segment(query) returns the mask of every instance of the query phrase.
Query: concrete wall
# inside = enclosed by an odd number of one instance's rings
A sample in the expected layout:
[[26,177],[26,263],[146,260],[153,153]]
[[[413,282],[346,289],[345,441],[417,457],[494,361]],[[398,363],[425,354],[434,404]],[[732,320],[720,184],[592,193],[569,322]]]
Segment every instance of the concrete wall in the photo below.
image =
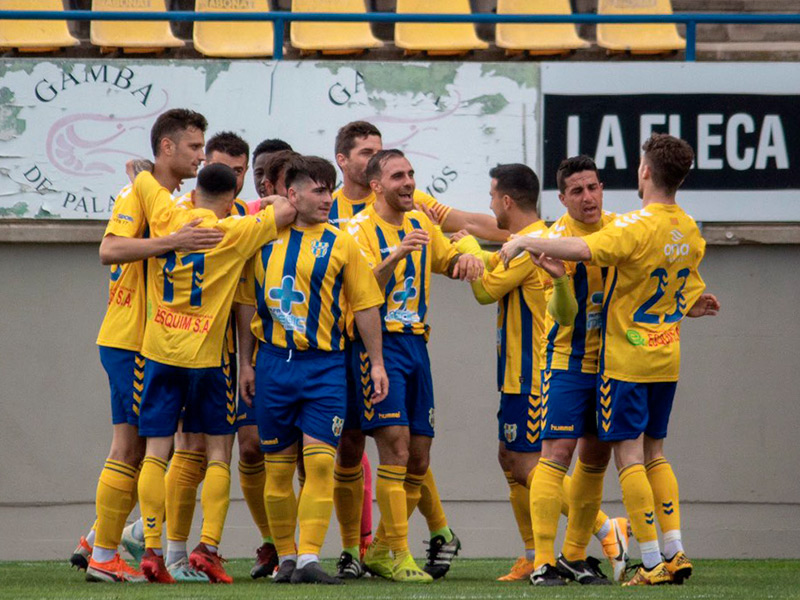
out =
[[[718,318],[687,322],[683,330],[684,363],[667,448],[681,484],[684,536],[692,557],[800,557],[800,481],[797,475],[800,452],[795,433],[800,429],[800,393],[796,384],[800,366],[800,322],[796,308],[800,292],[800,246],[710,247],[702,271],[710,290],[719,295],[724,307]],[[95,481],[110,443],[108,391],[94,341],[105,307],[107,270],[99,264],[94,244],[0,244],[0,539],[10,543],[0,544],[0,559],[65,558],[92,522]],[[498,395],[494,388],[494,308],[477,306],[465,285],[438,278],[432,288],[430,351],[438,400],[433,465],[451,524],[464,542],[464,556],[511,556],[519,553],[520,544],[507,499],[506,485],[496,461],[496,412]],[[248,556],[259,541],[234,480],[232,505],[223,550],[230,556]],[[606,483],[606,511],[613,515],[622,514],[618,482],[610,472]],[[422,555],[423,521],[416,515],[412,526],[413,546]],[[338,529],[333,525],[324,551],[331,556],[338,551]]]

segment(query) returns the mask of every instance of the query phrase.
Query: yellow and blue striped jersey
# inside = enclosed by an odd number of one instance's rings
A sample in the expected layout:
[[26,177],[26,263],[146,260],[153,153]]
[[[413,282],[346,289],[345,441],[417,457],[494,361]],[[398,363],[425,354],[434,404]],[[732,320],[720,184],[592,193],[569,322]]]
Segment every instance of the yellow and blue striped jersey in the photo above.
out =
[[204,368],[221,366],[225,333],[235,292],[244,264],[259,248],[277,236],[272,206],[254,216],[218,218],[212,211],[205,209],[177,209],[166,189],[160,186],[150,173],[139,173],[134,183],[134,191],[140,196],[153,236],[158,237],[168,235],[193,219],[203,219],[199,226],[219,228],[225,235],[215,248],[190,253],[170,252],[148,260],[148,274],[146,324],[141,353],[147,358],[174,366],[189,368]]
[[[596,375],[600,343],[600,336],[604,285],[607,269],[582,262],[565,261],[566,271],[570,278],[578,309],[573,325],[567,326],[557,323],[549,312],[545,311],[545,338],[543,370],[566,370]],[[565,214],[552,224],[545,237],[553,238],[566,237],[583,237],[599,230],[615,219],[613,214],[604,211],[600,221],[592,225],[585,224]],[[544,300],[548,302],[553,292],[552,286],[547,286]],[[540,269],[540,275],[546,278],[550,276]]]
[[[540,269],[533,264],[528,254],[524,253],[511,261],[507,270],[494,254],[490,262],[493,268],[485,270],[481,282],[486,292],[498,302],[497,317],[497,383],[499,391],[511,394],[540,395],[541,343],[544,330],[545,305],[543,283],[539,273]],[[548,229],[540,219],[521,230],[517,234],[541,237]]]
[[591,264],[603,267],[616,267],[608,272],[605,290],[599,371],[603,376],[630,382],[665,382],[678,380],[680,361],[680,322],[706,287],[697,269],[705,253],[705,242],[695,221],[677,205],[655,203],[618,217],[600,231],[583,238],[592,252]]
[[383,303],[383,297],[372,272],[353,237],[328,223],[303,228],[295,226],[284,229],[275,240],[261,248],[249,262],[236,300],[256,306],[257,312],[251,324],[251,330],[258,340],[284,348],[303,350],[313,348],[325,351],[339,351],[345,349],[345,314],[379,306]]
[[[342,228],[356,215],[375,202],[376,197],[374,192],[361,200],[355,201],[345,197],[341,187],[332,194],[333,202],[329,215],[328,222],[337,227]],[[438,202],[435,198],[420,190],[415,189],[413,197],[415,203],[427,206],[437,217],[439,222],[443,223],[452,208]]]
[[[140,352],[145,324],[145,284],[144,262],[138,262],[110,266],[109,294],[107,310],[102,323],[96,343],[101,346],[123,349]],[[115,200],[114,207],[104,235],[113,235],[130,238],[141,238],[147,234],[147,221],[139,198],[130,184],[122,188]]]
[[392,251],[399,246],[405,234],[415,229],[423,229],[428,232],[431,242],[421,250],[413,252],[404,259],[399,261],[384,290],[385,301],[381,309],[382,329],[391,333],[408,333],[418,335],[428,335],[429,327],[425,321],[429,303],[430,273],[446,273],[450,262],[459,254],[442,233],[439,227],[434,225],[426,215],[415,209],[404,214],[402,226],[398,226],[388,223],[377,214],[374,205],[370,205],[353,218],[348,225],[348,231],[356,240],[366,256],[369,268],[373,269],[387,258]]

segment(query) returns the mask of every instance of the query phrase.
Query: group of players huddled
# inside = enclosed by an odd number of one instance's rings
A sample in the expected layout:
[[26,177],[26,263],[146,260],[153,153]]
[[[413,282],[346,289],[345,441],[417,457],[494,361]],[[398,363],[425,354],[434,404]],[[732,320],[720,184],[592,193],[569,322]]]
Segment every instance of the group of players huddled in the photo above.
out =
[[[644,143],[638,175],[642,209],[616,216],[602,210],[602,186],[594,162],[586,155],[564,159],[557,172],[559,197],[568,211],[548,229],[538,214],[539,179],[523,164],[499,164],[487,174],[493,217],[446,207],[415,188],[414,168],[400,149],[383,149],[380,130],[363,120],[344,125],[337,134],[334,153],[344,181],[337,191],[334,165],[321,157],[299,155],[280,139],[258,144],[251,160],[258,199],[248,204],[239,199],[250,160],[247,142],[225,131],[205,141],[206,119],[194,111],[174,108],[158,116],[150,132],[154,161],[131,161],[126,168],[131,181],[118,195],[100,249],[101,262],[111,265],[108,306],[97,342],[111,388],[113,441],[96,489],[96,521],[70,558],[92,581],[173,583],[177,581],[232,582],[218,551],[229,505],[232,446],[238,434],[240,488],[262,539],[251,574],[281,583],[340,583],[366,574],[401,582],[426,583],[445,575],[462,545],[446,518],[429,463],[434,429],[434,405],[426,323],[432,272],[468,282],[479,304],[497,303],[497,360],[499,456],[525,551],[502,581],[529,580],[535,585],[611,584],[586,549],[593,534],[600,541],[616,580],[632,586],[683,582],[693,571],[681,543],[678,485],[662,449],[678,377],[681,319],[717,314],[719,301],[705,292],[698,268],[706,247],[695,222],[675,202],[675,194],[691,167],[694,152],[683,140],[657,133]],[[600,510],[604,476],[613,451],[628,517],[611,519]],[[334,577],[320,568],[319,555],[335,506],[343,548]],[[426,564],[420,569],[409,550],[408,519],[419,508],[430,530]],[[367,434],[375,440],[379,458],[375,493],[381,519],[371,538],[371,471],[364,451]],[[186,549],[200,482],[203,517],[200,542],[190,554]],[[629,530],[639,542],[643,565],[627,569]],[[554,547],[560,514],[569,515],[564,546],[558,559]],[[195,190],[179,197],[173,196],[185,180],[197,177]],[[505,243],[499,252],[483,251],[477,238]],[[135,569],[118,555],[120,544],[140,563]],[[125,525],[138,501],[142,518]],[[578,455],[572,477],[567,476],[576,447]],[[656,520],[663,532],[663,555],[659,545]],[[163,521],[168,545],[162,552]]]

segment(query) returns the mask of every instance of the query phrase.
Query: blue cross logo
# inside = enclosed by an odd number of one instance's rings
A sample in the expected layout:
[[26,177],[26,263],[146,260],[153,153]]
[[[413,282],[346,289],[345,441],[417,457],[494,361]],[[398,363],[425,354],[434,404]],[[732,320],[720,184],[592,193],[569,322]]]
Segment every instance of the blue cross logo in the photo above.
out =
[[271,288],[269,291],[269,298],[273,300],[280,300],[280,311],[286,314],[291,314],[293,304],[304,302],[305,297],[302,292],[293,290],[295,281],[292,276],[286,275],[282,280],[281,288]]
[[417,296],[417,290],[413,285],[414,281],[414,277],[407,277],[404,282],[404,289],[394,292],[392,296],[393,301],[400,303],[400,310],[404,310],[409,299],[410,300]]

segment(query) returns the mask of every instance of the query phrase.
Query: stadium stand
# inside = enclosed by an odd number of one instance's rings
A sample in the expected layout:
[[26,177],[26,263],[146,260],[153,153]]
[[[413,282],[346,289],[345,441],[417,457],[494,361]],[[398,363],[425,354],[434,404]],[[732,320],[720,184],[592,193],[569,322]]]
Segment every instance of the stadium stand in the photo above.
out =
[[[472,24],[452,23],[444,24],[398,23],[395,28],[395,45],[405,51],[407,55],[422,52],[432,55],[458,55],[465,54],[473,50],[484,50],[490,46],[478,37]],[[433,3],[423,0],[397,0],[396,13],[438,13],[467,14],[471,12],[469,0],[443,0]]]
[[[90,37],[92,45],[99,46],[102,52],[106,53],[120,49],[125,53],[161,53],[167,48],[177,48],[185,46],[185,42],[173,35],[168,21],[161,22],[149,21],[129,21],[125,22],[107,21],[92,21],[90,29]],[[126,0],[92,0],[92,11],[116,11],[133,12],[150,11],[167,12],[166,0],[143,0],[134,6]]]
[[[250,57],[265,57],[273,55],[273,23],[268,22],[198,22],[193,25],[193,41],[195,50],[206,56],[213,57],[239,58]],[[209,0],[196,0],[195,12],[270,12],[269,0],[253,0],[248,7],[238,7],[220,8]]]
[[[499,24],[496,29],[496,45],[511,54],[521,51],[526,51],[531,54],[540,55],[567,54],[576,50],[588,48],[591,44],[577,35],[574,24]],[[569,0],[497,0],[497,14],[572,14]]]
[[[659,54],[685,49],[686,41],[679,35],[675,24],[610,24],[606,23],[597,25],[597,44],[609,52],[630,52],[634,54]],[[598,0],[598,14],[673,14],[670,0]]]
[[[15,49],[21,52],[49,52],[77,45],[81,42],[70,34],[66,21],[0,20],[0,50]],[[31,7],[31,2],[27,0],[0,0],[0,10],[47,10],[62,11],[64,8],[61,0],[40,0],[35,7]]]
[[[319,51],[325,54],[360,54],[367,50],[383,46],[382,42],[373,35],[369,23],[319,22],[296,22],[291,24],[291,45],[303,54]],[[293,0],[291,6],[292,12],[367,13],[364,0]]]

